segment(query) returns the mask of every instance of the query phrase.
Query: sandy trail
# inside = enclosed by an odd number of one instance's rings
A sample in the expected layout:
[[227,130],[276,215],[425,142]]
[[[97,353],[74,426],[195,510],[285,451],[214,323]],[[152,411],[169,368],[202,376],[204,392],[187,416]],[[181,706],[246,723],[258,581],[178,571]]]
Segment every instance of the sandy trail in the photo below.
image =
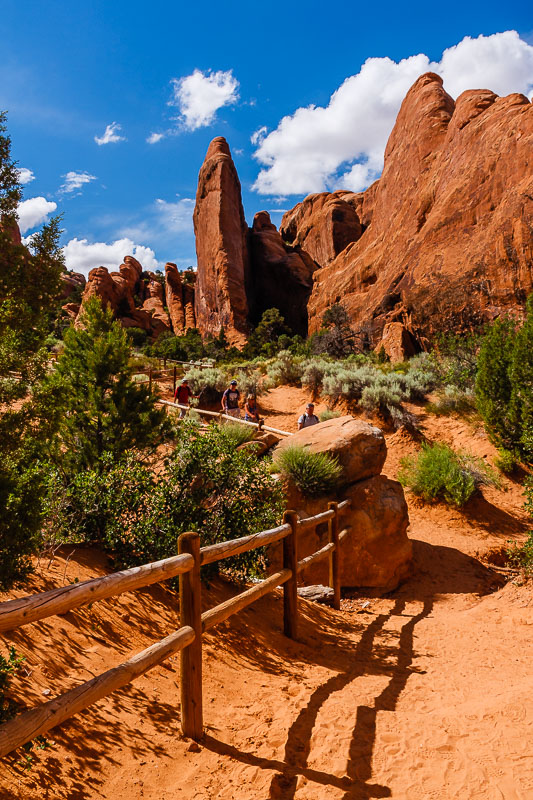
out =
[[[409,499],[416,568],[411,579],[389,597],[371,599],[362,611],[363,596],[346,603],[340,613],[302,601],[298,642],[283,637],[281,594],[267,598],[205,635],[204,683],[205,740],[198,746],[180,737],[176,658],[50,733],[55,745],[27,775],[11,762],[0,768],[0,798],[87,800],[97,798],[212,800],[363,800],[389,797],[406,800],[525,800],[533,796],[533,760],[530,754],[533,731],[533,589],[529,586],[502,585],[498,576],[475,556],[525,535],[520,488],[508,481],[505,491],[491,490],[461,513],[440,506],[424,507]],[[27,702],[41,702],[44,688],[57,693],[117,663],[171,631],[177,624],[177,597],[168,588],[156,587],[38,623],[4,638],[27,654],[31,673],[19,680],[20,691]],[[81,550],[66,563],[64,555],[33,579],[36,589],[103,573],[106,565],[91,552]],[[450,438],[490,459],[494,454],[486,439],[462,421],[425,418],[428,438]],[[385,472],[394,477],[400,457],[416,446],[399,432],[388,436],[389,452]],[[206,608],[237,590],[217,580],[205,595]],[[287,424],[294,404],[307,400],[302,390],[285,390]],[[267,396],[281,407],[281,397]]]

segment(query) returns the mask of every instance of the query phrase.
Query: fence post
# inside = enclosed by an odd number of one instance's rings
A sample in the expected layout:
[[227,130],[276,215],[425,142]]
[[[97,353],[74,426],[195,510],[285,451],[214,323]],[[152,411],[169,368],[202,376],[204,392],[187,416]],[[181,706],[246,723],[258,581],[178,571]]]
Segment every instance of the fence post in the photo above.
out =
[[265,419],[259,419],[258,422],[258,432],[260,432],[263,430],[264,420]]
[[295,639],[297,636],[298,618],[297,595],[297,580],[298,576],[297,569],[297,524],[298,516],[296,512],[289,510],[284,513],[283,522],[291,525],[291,533],[286,536],[283,540],[283,568],[292,570],[292,576],[284,585],[284,634],[290,638]]
[[338,518],[338,502],[328,502],[328,509],[335,512],[334,517],[329,520],[329,541],[334,543],[335,547],[330,554],[329,559],[329,582],[334,591],[333,602],[334,609],[339,610],[341,597],[340,588],[340,564],[339,541]]
[[166,356],[163,360],[163,366],[164,370],[166,370],[166,366],[167,362]]
[[194,532],[188,532],[180,535],[178,539],[178,554],[187,553],[192,555],[195,563],[191,571],[181,574],[179,578],[180,612],[180,620],[181,626],[187,625],[193,628],[195,633],[195,640],[180,652],[180,684],[181,706],[181,723],[183,735],[198,740],[203,736],[202,668],[202,633],[201,610],[200,553],[200,536]]
[[176,391],[177,375],[177,370],[176,365],[174,365],[173,370],[173,399],[175,396]]
[[149,373],[149,391],[151,395],[152,389],[152,369],[150,366]]

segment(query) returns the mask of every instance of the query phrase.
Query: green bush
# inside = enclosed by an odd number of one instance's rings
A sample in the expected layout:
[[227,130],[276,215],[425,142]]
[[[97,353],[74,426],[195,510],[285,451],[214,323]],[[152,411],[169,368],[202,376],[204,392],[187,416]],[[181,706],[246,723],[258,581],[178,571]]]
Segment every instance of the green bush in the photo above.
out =
[[130,340],[133,346],[137,348],[141,348],[146,344],[148,336],[148,332],[146,330],[136,327],[132,327],[127,329],[127,333]]
[[[146,466],[137,463],[133,456],[117,464],[107,460],[100,471],[87,471],[70,483],[62,486],[53,481],[47,526],[73,541],[100,541],[113,555],[116,567],[128,567],[158,560],[175,554],[178,534],[192,530],[200,532],[202,546],[243,536],[272,527],[279,523],[284,504],[283,486],[269,474],[267,465],[249,451],[236,449],[227,426],[212,425],[202,432],[193,421],[183,420],[176,434],[176,447],[155,474]],[[258,574],[264,565],[264,552],[258,549],[222,563],[244,575]]]
[[225,422],[219,426],[220,428],[220,434],[230,447],[237,450],[237,447],[251,440],[255,433],[255,429],[251,426],[241,424],[237,422]]
[[517,466],[517,461],[513,453],[502,448],[498,450],[498,455],[495,459],[495,464],[498,470],[506,475],[512,475]]
[[319,414],[319,419],[321,423],[330,419],[341,417],[341,413],[339,411],[335,411],[330,409],[326,409]]
[[497,485],[497,478],[487,467],[482,460],[466,454],[458,454],[445,444],[424,445],[417,456],[401,458],[398,481],[412,490],[414,494],[426,501],[442,500],[458,508],[464,506],[480,485]]
[[329,494],[337,489],[342,475],[342,469],[337,460],[324,453],[314,453],[303,447],[295,445],[290,445],[276,454],[274,462],[283,476],[294,484],[305,496],[314,497]]
[[475,413],[477,409],[475,396],[471,391],[467,391],[460,389],[455,386],[447,386],[439,393],[437,401],[426,404],[425,409],[428,413],[434,414],[438,416],[455,414],[461,416],[469,416]]
[[533,531],[530,531],[527,539],[525,543],[521,545],[513,544],[506,550],[510,565],[516,568],[523,570],[527,577],[533,577]]
[[196,395],[200,395],[200,402],[210,404],[220,403],[222,395],[228,384],[228,378],[225,371],[217,367],[204,368],[196,367],[192,367],[186,370],[184,377],[187,379],[192,390]]
[[267,387],[271,388],[283,385],[300,385],[302,376],[302,363],[300,359],[287,350],[283,350],[278,353],[277,358],[267,367]]

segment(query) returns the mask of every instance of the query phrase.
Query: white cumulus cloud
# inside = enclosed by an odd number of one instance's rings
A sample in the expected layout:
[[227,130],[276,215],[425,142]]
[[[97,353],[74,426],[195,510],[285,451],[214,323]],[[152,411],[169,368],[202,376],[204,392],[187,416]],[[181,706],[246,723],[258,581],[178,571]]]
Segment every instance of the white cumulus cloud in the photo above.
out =
[[132,255],[140,262],[145,269],[155,269],[160,266],[152,249],[142,245],[135,244],[132,239],[125,237],[111,243],[97,242],[91,243],[86,239],[73,238],[62,248],[65,258],[66,268],[88,275],[89,270],[99,266],[104,266],[113,271],[117,270],[126,255]]
[[326,107],[314,106],[302,107],[280,121],[277,128],[260,141],[255,156],[262,166],[254,187],[260,194],[305,194],[339,187],[360,191],[381,174],[384,150],[402,101],[413,82],[424,72],[432,71],[442,75],[445,89],[454,97],[466,89],[488,88],[502,95],[514,92],[530,93],[533,86],[533,47],[519,37],[514,30],[488,36],[466,37],[458,44],[445,50],[439,62],[433,62],[424,54],[414,55],[397,63],[389,58],[369,58],[356,75],[348,77],[332,95]]
[[92,175],[86,172],[82,172],[70,171],[64,175],[65,181],[62,185],[59,190],[60,193],[71,193],[82,188],[84,185],[96,180],[96,176]]
[[268,128],[266,126],[262,126],[258,129],[251,135],[250,140],[253,145],[260,145],[266,136],[268,132]]
[[29,183],[35,179],[35,175],[31,169],[25,168],[20,168],[17,170],[18,174],[18,179],[21,185],[25,185]]
[[239,84],[231,71],[211,71],[203,72],[197,69],[190,75],[179,79],[173,79],[173,97],[170,104],[178,107],[183,127],[189,130],[194,130],[211,124],[214,120],[217,110],[223,107],[237,102]]
[[154,144],[157,143],[163,139],[165,135],[164,133],[152,133],[147,137],[146,142],[150,144]]
[[55,202],[46,200],[46,197],[38,196],[23,201],[18,205],[17,212],[20,230],[22,234],[26,233],[41,224],[47,221],[49,216],[58,208]]
[[101,137],[95,136],[94,140],[99,146],[111,143],[115,143],[123,141],[126,141],[126,137],[120,135],[119,133],[122,129],[121,125],[115,122],[114,122],[106,126],[104,133]]

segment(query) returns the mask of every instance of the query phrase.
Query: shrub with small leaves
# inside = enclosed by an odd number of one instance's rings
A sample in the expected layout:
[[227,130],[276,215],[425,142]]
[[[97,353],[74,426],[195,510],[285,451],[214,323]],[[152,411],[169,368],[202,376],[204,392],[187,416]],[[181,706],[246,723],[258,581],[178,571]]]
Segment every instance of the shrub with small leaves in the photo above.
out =
[[458,508],[464,506],[480,485],[497,485],[497,479],[493,472],[481,460],[467,454],[458,454],[445,444],[423,445],[418,456],[401,458],[398,479],[404,486],[409,487],[413,493],[426,501],[442,500]]
[[302,374],[302,360],[295,356],[288,350],[283,350],[278,353],[277,358],[267,367],[267,383],[268,389],[282,385],[300,385]]
[[323,422],[332,419],[340,417],[341,415],[339,411],[335,411],[330,409],[326,409],[319,414],[319,418],[320,422]]
[[305,496],[314,497],[328,494],[338,488],[343,469],[339,464],[337,459],[331,457],[324,453],[314,453],[303,447],[295,445],[290,445],[279,452],[275,455],[274,462],[284,478],[293,483]]

